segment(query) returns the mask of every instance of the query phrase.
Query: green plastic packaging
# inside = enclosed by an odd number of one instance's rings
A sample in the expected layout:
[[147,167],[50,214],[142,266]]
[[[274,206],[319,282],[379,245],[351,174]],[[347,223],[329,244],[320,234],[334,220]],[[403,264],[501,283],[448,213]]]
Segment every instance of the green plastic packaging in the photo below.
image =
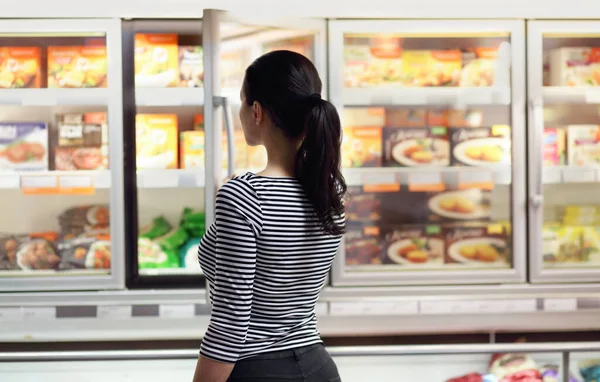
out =
[[141,228],[140,231],[139,237],[151,239],[155,239],[168,233],[172,228],[171,224],[163,216],[155,217],[151,223]]

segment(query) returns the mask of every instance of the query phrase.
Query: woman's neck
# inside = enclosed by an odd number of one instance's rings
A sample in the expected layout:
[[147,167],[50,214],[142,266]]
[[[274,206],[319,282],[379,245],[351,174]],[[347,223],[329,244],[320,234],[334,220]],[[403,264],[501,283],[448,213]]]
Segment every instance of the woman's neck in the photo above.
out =
[[293,140],[284,135],[283,131],[279,128],[275,128],[276,134],[270,133],[267,139],[264,140],[264,144],[267,152],[268,163],[264,170],[259,173],[258,175],[278,177],[295,177],[296,155],[302,140]]

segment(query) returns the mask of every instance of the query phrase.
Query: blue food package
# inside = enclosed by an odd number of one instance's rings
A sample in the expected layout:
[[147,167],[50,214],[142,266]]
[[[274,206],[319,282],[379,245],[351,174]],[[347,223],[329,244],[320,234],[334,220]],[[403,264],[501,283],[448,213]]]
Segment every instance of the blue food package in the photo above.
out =
[[600,359],[591,359],[580,362],[579,366],[581,375],[584,379],[584,382],[593,382],[600,381]]
[[40,122],[0,122],[0,171],[43,171],[48,170],[48,133],[47,124]]

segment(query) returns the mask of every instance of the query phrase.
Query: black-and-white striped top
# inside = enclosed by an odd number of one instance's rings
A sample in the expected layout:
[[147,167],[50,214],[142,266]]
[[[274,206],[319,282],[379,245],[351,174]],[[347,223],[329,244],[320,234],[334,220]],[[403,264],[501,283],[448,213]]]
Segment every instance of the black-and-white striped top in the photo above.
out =
[[208,358],[229,363],[261,353],[288,349],[322,342],[316,326],[315,306],[342,237],[324,234],[312,207],[297,179],[264,177],[249,173],[229,181],[217,192],[215,221],[208,229],[199,246],[199,262],[210,285],[210,297],[212,304],[211,320],[203,339],[200,352]]

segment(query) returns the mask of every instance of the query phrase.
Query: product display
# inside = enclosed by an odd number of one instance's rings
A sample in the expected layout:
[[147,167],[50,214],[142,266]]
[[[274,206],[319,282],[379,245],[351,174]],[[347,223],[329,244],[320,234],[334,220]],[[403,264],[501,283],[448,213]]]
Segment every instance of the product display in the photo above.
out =
[[204,72],[203,59],[203,50],[201,46],[179,46],[179,87],[202,87],[203,85]]
[[101,88],[107,86],[107,52],[105,46],[52,46],[48,48],[48,88]]
[[175,34],[145,34],[137,33],[135,36],[135,83],[137,87],[173,87],[177,86],[179,79],[179,63],[178,36]]
[[484,166],[503,165],[510,164],[511,152],[510,128],[507,126],[493,126],[490,128],[450,128],[449,134],[450,138],[452,155],[451,164],[454,166]]
[[57,127],[52,129],[50,144],[52,155],[50,169],[62,171],[83,170],[96,170],[108,168],[108,127],[106,121],[106,113],[86,113],[84,114],[66,114],[57,116]]
[[572,165],[579,165],[596,166],[600,164],[600,125],[573,125],[567,127],[567,138],[568,142],[567,147],[568,159],[568,163]]
[[12,123],[0,122],[0,171],[42,171],[48,169],[48,130],[46,123],[36,123],[18,122]]
[[203,130],[197,130],[195,131],[189,131],[181,132],[179,145],[180,149],[180,166],[182,169],[195,168],[205,168],[205,138]]
[[596,86],[600,85],[600,49],[588,47],[565,47],[549,51],[549,81],[551,86]]
[[567,164],[566,149],[566,138],[565,129],[559,128],[544,128],[543,155],[543,159],[544,165],[563,165]]
[[41,49],[38,47],[0,47],[0,88],[41,88]]
[[136,161],[138,169],[172,169],[178,167],[178,128],[177,115],[171,114],[136,114]]
[[397,128],[385,127],[382,132],[383,138],[383,147],[384,151],[383,162],[384,166],[401,166],[405,167],[426,166],[448,166],[450,162],[450,148],[447,131],[446,127],[418,128]]

